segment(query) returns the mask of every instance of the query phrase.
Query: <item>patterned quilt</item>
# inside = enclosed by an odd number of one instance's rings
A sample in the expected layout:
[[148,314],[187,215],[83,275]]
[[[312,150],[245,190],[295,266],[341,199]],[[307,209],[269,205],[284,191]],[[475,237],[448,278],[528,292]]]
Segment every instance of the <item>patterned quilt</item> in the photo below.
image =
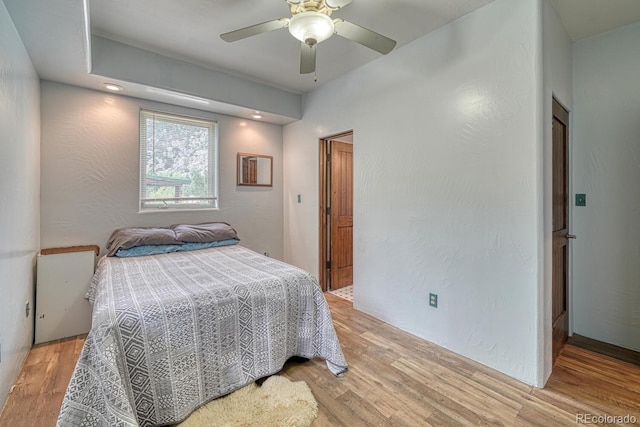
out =
[[166,425],[182,421],[195,409],[214,398],[227,394],[255,380],[278,372],[289,357],[324,358],[330,370],[338,376],[347,368],[325,299],[316,280],[307,272],[239,246],[227,246],[188,252],[128,258],[101,258],[88,293],[93,309],[92,326],[65,395],[57,426],[143,426]]

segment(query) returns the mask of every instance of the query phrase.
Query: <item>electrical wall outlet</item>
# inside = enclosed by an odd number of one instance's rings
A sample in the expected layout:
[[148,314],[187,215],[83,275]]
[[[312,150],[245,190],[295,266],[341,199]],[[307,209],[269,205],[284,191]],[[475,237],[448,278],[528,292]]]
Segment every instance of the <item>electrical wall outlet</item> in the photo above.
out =
[[25,305],[25,317],[29,317],[30,311],[30,303],[28,300]]
[[433,293],[430,293],[429,296],[429,306],[436,308],[437,308],[438,304],[438,295]]

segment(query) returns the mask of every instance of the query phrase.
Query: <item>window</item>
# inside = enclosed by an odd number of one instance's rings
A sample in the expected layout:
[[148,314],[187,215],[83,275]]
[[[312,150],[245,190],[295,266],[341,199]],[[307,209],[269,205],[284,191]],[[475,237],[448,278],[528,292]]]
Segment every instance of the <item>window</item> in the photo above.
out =
[[140,114],[140,210],[217,208],[217,141],[216,122],[142,110]]

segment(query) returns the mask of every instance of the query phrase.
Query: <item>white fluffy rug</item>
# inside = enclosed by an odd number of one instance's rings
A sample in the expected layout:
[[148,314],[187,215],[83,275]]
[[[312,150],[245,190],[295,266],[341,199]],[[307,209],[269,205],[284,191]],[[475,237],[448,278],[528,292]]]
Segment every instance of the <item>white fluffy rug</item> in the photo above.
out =
[[196,411],[185,421],[177,426],[182,427],[202,427],[223,426],[227,427],[256,426],[310,427],[318,412],[317,403],[307,384],[303,381],[293,382],[282,376],[271,376],[260,386],[253,383],[224,397],[213,400]]

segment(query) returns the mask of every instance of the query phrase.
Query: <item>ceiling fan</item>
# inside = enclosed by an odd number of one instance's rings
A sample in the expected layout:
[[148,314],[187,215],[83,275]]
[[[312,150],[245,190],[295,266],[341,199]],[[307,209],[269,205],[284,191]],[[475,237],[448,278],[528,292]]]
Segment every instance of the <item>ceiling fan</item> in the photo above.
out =
[[314,73],[316,65],[316,45],[335,34],[358,43],[382,54],[387,54],[395,47],[396,41],[370,30],[339,18],[331,18],[332,12],[349,4],[353,0],[286,0],[290,8],[291,18],[280,18],[222,34],[220,37],[227,42],[232,42],[263,33],[287,27],[292,35],[302,42],[301,48],[300,74]]

